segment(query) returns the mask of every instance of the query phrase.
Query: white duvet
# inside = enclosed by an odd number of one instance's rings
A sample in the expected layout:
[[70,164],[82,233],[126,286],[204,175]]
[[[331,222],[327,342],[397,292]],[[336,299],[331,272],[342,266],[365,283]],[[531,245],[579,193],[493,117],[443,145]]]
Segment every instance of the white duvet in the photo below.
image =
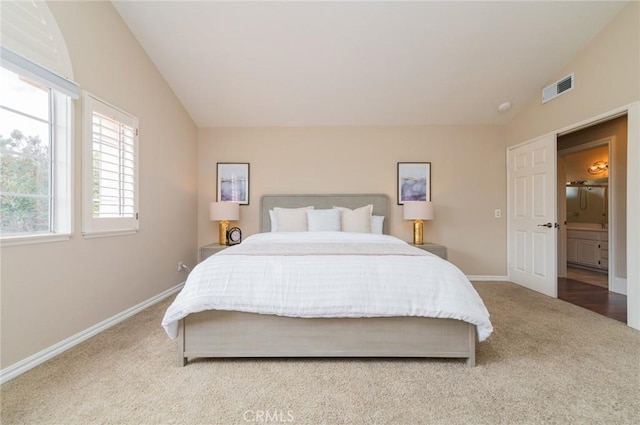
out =
[[240,244],[228,248],[198,264],[189,275],[185,286],[165,313],[162,325],[170,337],[175,338],[178,332],[178,321],[190,314],[210,309],[225,310],[308,318],[331,317],[361,317],[416,316],[459,319],[476,325],[480,342],[485,340],[493,330],[485,305],[465,275],[451,263],[389,235],[337,232],[273,232],[252,235]]

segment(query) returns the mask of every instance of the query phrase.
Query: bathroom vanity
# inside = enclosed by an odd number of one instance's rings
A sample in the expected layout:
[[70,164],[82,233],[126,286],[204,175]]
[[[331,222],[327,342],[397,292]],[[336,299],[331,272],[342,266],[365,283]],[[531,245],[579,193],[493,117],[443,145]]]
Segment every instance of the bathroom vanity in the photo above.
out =
[[600,225],[596,224],[585,224],[579,225],[568,225],[567,232],[567,262],[571,264],[601,270],[608,270],[608,229],[602,229]]

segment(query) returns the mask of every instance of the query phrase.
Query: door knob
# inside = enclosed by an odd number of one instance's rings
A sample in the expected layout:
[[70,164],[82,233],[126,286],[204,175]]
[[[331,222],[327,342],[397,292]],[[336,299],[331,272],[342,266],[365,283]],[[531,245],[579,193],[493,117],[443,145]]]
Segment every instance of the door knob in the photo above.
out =
[[538,227],[543,227],[552,228],[553,226],[553,224],[549,222],[544,224],[539,224]]

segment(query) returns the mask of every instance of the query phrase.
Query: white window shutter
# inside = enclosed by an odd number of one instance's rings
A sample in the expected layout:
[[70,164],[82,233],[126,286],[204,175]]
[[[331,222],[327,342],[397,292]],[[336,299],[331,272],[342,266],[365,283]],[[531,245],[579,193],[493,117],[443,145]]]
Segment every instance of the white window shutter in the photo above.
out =
[[84,103],[83,114],[83,232],[84,236],[97,236],[136,232],[138,227],[138,118],[112,106],[85,91],[83,98]]

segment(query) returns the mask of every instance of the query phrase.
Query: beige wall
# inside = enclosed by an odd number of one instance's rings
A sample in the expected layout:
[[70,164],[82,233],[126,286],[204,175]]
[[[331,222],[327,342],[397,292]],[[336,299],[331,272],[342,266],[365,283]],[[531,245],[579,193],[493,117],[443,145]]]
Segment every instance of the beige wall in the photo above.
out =
[[640,100],[640,2],[630,2],[611,23],[606,26],[586,47],[583,51],[544,85],[550,84],[571,72],[575,72],[575,85],[574,89],[545,104],[541,104],[540,95],[536,95],[506,127],[506,138],[508,145],[514,145],[583,121],[636,101]]
[[2,248],[1,293],[1,365],[3,369],[154,296],[184,281],[185,275],[176,271],[178,260],[194,265],[196,258],[196,231],[197,179],[196,170],[197,132],[194,124],[109,2],[51,2],[50,7],[64,36],[73,65],[75,79],[81,87],[139,117],[140,124],[140,232],[135,235],[84,240],[80,234],[81,223],[80,184],[80,101],[76,102],[74,234],[70,241],[9,247]]
[[640,267],[637,260],[640,256],[640,231],[637,218],[640,214],[640,125],[638,121],[640,93],[640,2],[629,3],[610,24],[605,27],[582,51],[551,79],[550,83],[571,72],[575,72],[575,89],[545,104],[541,104],[539,96],[535,96],[515,118],[506,126],[506,143],[510,146],[553,132],[570,129],[577,124],[584,124],[596,117],[603,118],[612,111],[619,111],[629,108],[627,159],[627,258],[627,291],[629,312],[628,321],[630,326],[640,329]]
[[435,205],[435,219],[425,223],[425,239],[448,246],[449,259],[469,275],[505,276],[506,270],[506,219],[494,219],[494,209],[505,210],[506,202],[505,148],[502,126],[439,126],[435,127],[327,127],[303,128],[199,128],[198,142],[199,172],[198,241],[200,245],[217,241],[217,223],[208,221],[208,203],[216,197],[216,162],[250,162],[250,206],[241,206],[241,219],[238,224],[246,236],[259,231],[259,201],[262,194],[290,193],[387,193],[393,204],[390,220],[390,233],[410,242],[412,233],[411,223],[403,221],[401,207],[396,205],[397,162],[422,161],[432,163],[432,199]]

